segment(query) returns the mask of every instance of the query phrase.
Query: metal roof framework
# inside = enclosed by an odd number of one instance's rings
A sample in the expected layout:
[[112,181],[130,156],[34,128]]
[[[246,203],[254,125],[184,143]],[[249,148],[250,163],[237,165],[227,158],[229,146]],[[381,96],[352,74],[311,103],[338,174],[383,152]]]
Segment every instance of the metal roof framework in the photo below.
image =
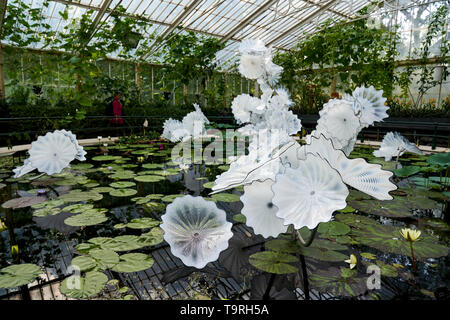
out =
[[[238,47],[240,41],[247,38],[258,38],[278,50],[288,50],[292,48],[304,37],[317,31],[321,24],[329,19],[335,22],[354,19],[358,11],[372,2],[369,0],[212,0],[51,0],[50,5],[43,12],[47,23],[51,25],[54,31],[62,31],[65,23],[69,23],[89,10],[93,10],[95,14],[92,24],[91,39],[95,38],[95,33],[99,25],[110,23],[110,14],[120,6],[126,9],[121,15],[147,21],[153,25],[143,37],[154,39],[147,48],[139,48],[145,53],[139,57],[149,62],[158,62],[163,44],[170,36],[179,32],[192,31],[202,34],[217,37],[227,44],[225,48],[217,54],[217,61],[223,67],[232,65],[235,60]],[[58,14],[69,5],[69,21],[64,21]],[[22,0],[34,7],[42,7],[43,0]],[[385,3],[390,3],[402,0],[376,1],[381,6]]]

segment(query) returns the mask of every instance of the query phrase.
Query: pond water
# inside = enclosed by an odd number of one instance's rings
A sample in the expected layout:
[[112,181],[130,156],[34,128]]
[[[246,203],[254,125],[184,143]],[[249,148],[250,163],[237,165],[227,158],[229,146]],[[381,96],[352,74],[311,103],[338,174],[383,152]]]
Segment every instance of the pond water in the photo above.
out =
[[[88,162],[72,163],[72,167],[50,177],[45,176],[29,181],[38,173],[31,173],[13,180],[11,169],[23,163],[11,157],[1,158],[1,218],[4,224],[0,239],[0,269],[12,264],[35,264],[47,270],[41,282],[66,279],[61,288],[64,295],[75,298],[122,299],[251,298],[289,299],[304,298],[308,285],[311,298],[410,299],[449,299],[450,265],[448,256],[449,218],[448,168],[427,162],[428,156],[405,155],[400,159],[401,169],[397,169],[394,181],[400,189],[393,192],[394,201],[379,201],[352,189],[345,209],[335,213],[333,221],[319,226],[312,245],[307,248],[296,247],[289,236],[282,235],[276,240],[254,235],[250,227],[245,226],[245,217],[240,214],[242,186],[213,196],[209,195],[215,177],[229,168],[226,164],[197,164],[184,171],[170,161],[171,145],[157,141],[152,143],[110,145],[106,151],[97,146],[86,147]],[[184,266],[179,259],[170,254],[169,245],[162,240],[162,232],[158,225],[166,206],[176,198],[187,194],[205,197],[227,212],[227,221],[233,222],[234,235],[227,250],[223,251],[218,260],[200,271]],[[81,290],[68,290],[67,276],[73,272],[69,266],[73,258],[80,267],[83,278],[94,284]],[[361,146],[354,149],[350,158],[362,157],[372,163],[379,163],[388,171],[400,167],[395,161],[387,162],[373,156],[371,147]],[[421,239],[414,244],[416,275],[412,264],[410,245],[399,233],[400,229],[414,225],[422,231]],[[381,289],[367,290],[368,269],[370,265],[378,267],[381,273]],[[21,288],[0,274],[0,284],[6,283],[10,286],[0,290],[0,295],[4,298]],[[248,257],[263,250],[278,256],[258,264]],[[289,253],[300,254],[300,261],[283,261],[282,255]],[[351,270],[345,261],[352,253],[357,257],[357,266]],[[309,281],[304,282],[301,262],[304,258]],[[295,268],[296,272],[284,271],[287,265]],[[305,229],[300,232],[306,238],[310,232]],[[267,272],[277,267],[277,276]]]

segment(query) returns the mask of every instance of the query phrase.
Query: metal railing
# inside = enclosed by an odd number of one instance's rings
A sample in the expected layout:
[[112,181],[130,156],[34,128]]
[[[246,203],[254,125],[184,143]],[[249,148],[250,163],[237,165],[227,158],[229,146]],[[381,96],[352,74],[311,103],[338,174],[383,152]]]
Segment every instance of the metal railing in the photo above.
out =
[[[426,121],[408,120],[392,118],[386,121],[376,123],[372,126],[361,131],[358,137],[362,142],[368,139],[380,141],[386,132],[393,131],[397,131],[415,143],[431,145],[434,150],[438,144],[441,146],[450,147],[450,119],[442,119],[442,121]],[[88,124],[85,126],[69,125],[69,129],[81,138],[91,137],[96,134],[98,135],[117,134],[121,135],[142,134],[144,130],[162,132],[163,123],[170,115],[152,116],[122,116],[125,125],[119,126],[110,125],[110,116],[100,116],[86,116],[83,120],[82,124]],[[28,143],[34,140],[31,136],[38,135],[56,129],[54,126],[57,121],[67,118],[63,116],[53,117],[26,117],[0,118],[0,144],[5,146],[8,138],[15,144],[22,143]],[[231,125],[237,128],[238,126],[233,116],[229,115],[222,116],[207,116],[211,122],[220,123]],[[311,132],[316,127],[318,116],[299,116],[307,133]],[[39,129],[29,130],[16,130],[21,127],[26,127],[28,122],[32,126],[37,127],[36,122],[40,123]],[[148,123],[148,127],[144,128],[143,123],[146,119]]]

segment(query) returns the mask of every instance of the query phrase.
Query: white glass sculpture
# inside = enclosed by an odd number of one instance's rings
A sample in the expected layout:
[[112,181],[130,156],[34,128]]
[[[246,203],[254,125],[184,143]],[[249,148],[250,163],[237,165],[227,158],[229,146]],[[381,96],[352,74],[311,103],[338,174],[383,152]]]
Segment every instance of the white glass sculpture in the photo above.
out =
[[349,193],[338,172],[329,165],[327,161],[317,156],[311,154],[307,154],[306,158],[300,162],[297,169],[287,168],[284,173],[278,174],[272,188],[274,195],[272,202],[278,209],[276,215],[284,220],[285,225],[293,224],[296,230],[305,226],[311,229],[315,228],[320,222],[326,222],[330,220],[334,211],[345,208],[346,206],[346,198]]
[[344,153],[340,150],[335,149],[331,140],[327,139],[322,135],[318,138],[313,137],[310,143],[302,147],[299,151],[298,155],[300,159],[305,158],[308,153],[317,155],[324,159],[329,163],[331,167],[338,171],[342,178],[343,182],[351,186],[380,200],[391,200],[392,197],[389,192],[398,188],[389,179],[393,176],[392,172],[381,169],[381,165],[367,163],[363,158],[352,159],[348,159]]
[[207,263],[217,260],[221,251],[225,250],[228,246],[228,241],[233,235],[231,231],[232,224],[226,221],[226,215],[224,211],[217,208],[214,202],[205,200],[201,197],[195,197],[189,195],[176,199],[166,207],[166,212],[162,217],[163,222],[160,226],[164,233],[164,238],[170,246],[172,254],[182,260],[185,265],[195,267],[199,269],[205,267]]
[[250,117],[252,113],[260,114],[264,111],[265,107],[262,102],[259,98],[253,97],[247,94],[242,94],[237,96],[237,97],[233,99],[231,108],[235,118],[239,124],[242,123],[246,123],[250,121]]
[[359,118],[362,126],[367,127],[374,124],[374,122],[380,121],[388,117],[387,110],[390,108],[384,105],[387,99],[382,96],[383,92],[382,90],[377,90],[372,86],[366,88],[363,84],[363,86],[357,88],[353,91],[352,96],[354,100],[354,109],[356,114],[360,114]]
[[423,154],[423,152],[414,144],[410,142],[404,137],[397,132],[388,132],[383,139],[381,145],[379,149],[374,151],[373,155],[377,157],[384,157],[386,161],[390,161],[394,157],[399,157],[405,153],[405,152],[409,152],[417,154]]
[[284,220],[276,216],[277,208],[272,202],[273,194],[271,187],[274,182],[273,180],[268,179],[262,182],[256,181],[244,187],[244,193],[240,198],[243,204],[241,212],[246,218],[246,224],[253,228],[255,234],[260,234],[266,238],[271,237],[277,237],[279,234],[287,231],[287,226],[284,225]]
[[32,143],[29,151],[30,157],[24,161],[24,165],[13,170],[15,174],[14,177],[17,178],[36,169],[40,172],[50,175],[55,173],[59,173],[65,168],[69,166],[70,162],[76,159],[83,161],[86,153],[80,145],[73,134],[69,131],[62,130],[58,130],[53,132],[49,132],[44,136],[39,136],[37,140]]

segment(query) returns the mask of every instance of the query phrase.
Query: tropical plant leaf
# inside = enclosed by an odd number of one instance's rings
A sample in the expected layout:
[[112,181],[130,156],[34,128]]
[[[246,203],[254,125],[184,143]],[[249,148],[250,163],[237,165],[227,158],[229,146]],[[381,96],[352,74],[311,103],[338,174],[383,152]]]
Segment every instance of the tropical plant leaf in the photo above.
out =
[[108,281],[108,277],[103,273],[95,271],[91,271],[86,273],[84,277],[77,275],[73,275],[65,279],[61,284],[60,291],[65,295],[72,298],[83,299],[87,299],[97,294],[102,291]]
[[257,268],[266,272],[278,274],[286,274],[298,272],[298,268],[288,263],[298,262],[298,259],[294,256],[289,254],[272,251],[263,251],[265,252],[260,252],[250,255],[249,260],[250,264]]
[[11,288],[20,286],[25,285],[34,281],[37,277],[43,273],[41,268],[34,264],[18,264],[14,265],[11,265],[0,270],[0,288]]
[[129,253],[120,256],[120,262],[114,266],[112,270],[118,272],[136,272],[148,269],[154,264],[154,260],[146,254],[138,253]]

